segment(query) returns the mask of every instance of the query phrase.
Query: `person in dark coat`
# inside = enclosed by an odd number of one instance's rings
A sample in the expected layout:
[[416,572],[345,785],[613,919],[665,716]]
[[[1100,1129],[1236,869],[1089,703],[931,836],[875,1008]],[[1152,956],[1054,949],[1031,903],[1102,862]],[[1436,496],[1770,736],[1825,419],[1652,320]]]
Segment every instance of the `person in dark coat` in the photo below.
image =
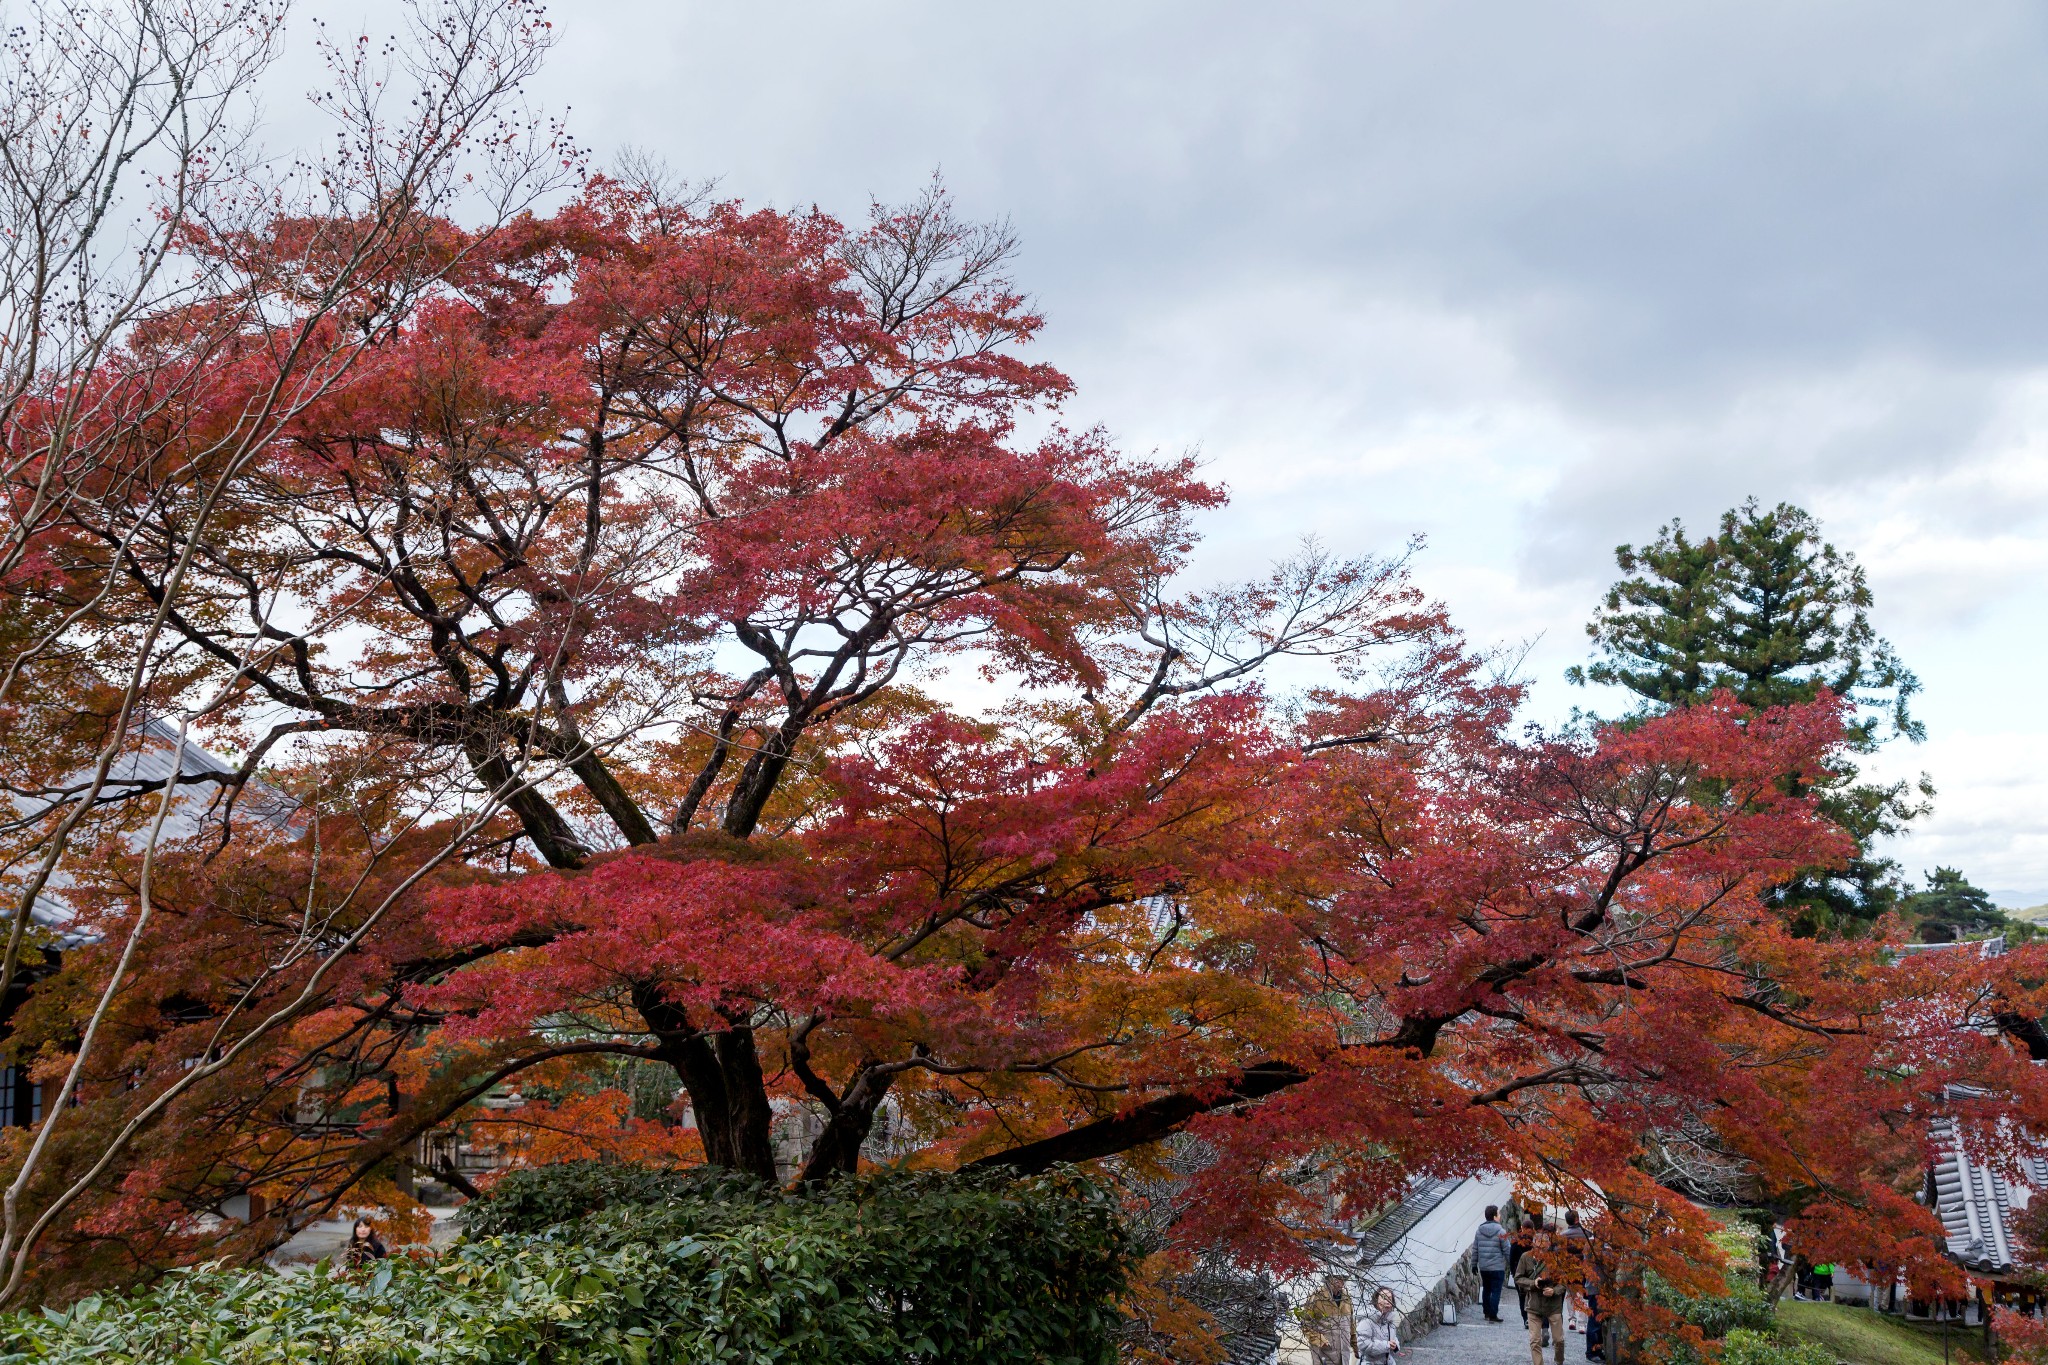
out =
[[1542,1205],[1532,1205],[1518,1211],[1517,1225],[1511,1236],[1508,1264],[1508,1277],[1517,1287],[1519,1313],[1525,1326],[1528,1322],[1528,1313],[1518,1278],[1520,1258],[1529,1250],[1534,1233],[1545,1225]]
[[358,1219],[354,1225],[350,1239],[345,1248],[345,1263],[350,1268],[360,1268],[387,1257],[388,1250],[368,1219]]
[[1479,1273],[1482,1284],[1482,1309],[1484,1319],[1489,1322],[1501,1322],[1499,1313],[1500,1299],[1508,1271],[1511,1242],[1507,1231],[1498,1220],[1499,1208],[1490,1204],[1485,1210],[1485,1219],[1475,1235],[1472,1250],[1475,1271]]
[[1588,1360],[1604,1360],[1604,1333],[1599,1311],[1599,1278],[1593,1255],[1591,1237],[1581,1225],[1576,1209],[1565,1211],[1564,1247],[1579,1263],[1582,1289],[1586,1304],[1586,1354]]

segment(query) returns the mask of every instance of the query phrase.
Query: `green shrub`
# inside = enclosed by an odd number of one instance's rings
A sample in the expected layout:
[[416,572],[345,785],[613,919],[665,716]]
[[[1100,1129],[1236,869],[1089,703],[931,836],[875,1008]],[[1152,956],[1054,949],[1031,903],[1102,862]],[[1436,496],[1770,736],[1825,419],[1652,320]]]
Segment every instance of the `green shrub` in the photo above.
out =
[[1727,1295],[1690,1296],[1679,1293],[1655,1276],[1647,1276],[1646,1281],[1647,1298],[1651,1303],[1675,1313],[1710,1340],[1722,1338],[1735,1331],[1768,1332],[1773,1324],[1771,1305],[1765,1293],[1754,1284],[1744,1281],[1731,1281]]
[[751,1210],[775,1192],[750,1176],[717,1168],[665,1169],[594,1160],[583,1160],[516,1169],[504,1175],[480,1197],[465,1206],[459,1215],[464,1234],[476,1238],[534,1233],[616,1206],[644,1207],[679,1201],[709,1201]]
[[[1109,1195],[1069,1173],[1027,1181],[934,1175],[864,1178],[792,1194],[700,1176],[651,1181],[617,1170],[595,1174],[613,1202],[574,1196],[590,1171],[534,1178],[507,1190],[497,1211],[480,1210],[460,1246],[438,1261],[386,1260],[368,1277],[209,1271],[176,1274],[150,1295],[82,1302],[67,1314],[19,1315],[0,1323],[0,1362],[121,1365],[253,1365],[295,1361],[345,1365],[710,1365],[714,1362],[832,1362],[836,1365],[1110,1365],[1129,1248]],[[527,1223],[514,1235],[483,1236],[489,1220]],[[531,1222],[563,1209],[584,1211],[534,1228]]]
[[[85,1298],[66,1312],[13,1315],[0,1325],[0,1361],[84,1365],[270,1365],[274,1362],[318,1361],[325,1365],[424,1365],[445,1362],[485,1365],[516,1361],[652,1361],[647,1342],[613,1312],[621,1288],[660,1271],[631,1258],[580,1258],[567,1248],[538,1246],[503,1255],[500,1248],[468,1248],[437,1263],[394,1257],[366,1276],[335,1275],[325,1264],[303,1275],[205,1270],[175,1272],[149,1294]],[[615,1345],[608,1353],[583,1348]]]
[[1816,1344],[1788,1342],[1762,1331],[1744,1328],[1730,1331],[1723,1341],[1720,1365],[1836,1365],[1833,1353]]

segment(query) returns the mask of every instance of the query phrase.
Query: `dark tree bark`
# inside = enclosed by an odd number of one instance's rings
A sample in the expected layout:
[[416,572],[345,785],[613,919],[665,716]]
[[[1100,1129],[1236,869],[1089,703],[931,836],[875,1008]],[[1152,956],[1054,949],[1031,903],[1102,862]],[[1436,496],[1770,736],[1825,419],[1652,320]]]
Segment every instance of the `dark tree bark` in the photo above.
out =
[[497,744],[480,734],[466,737],[463,748],[478,778],[494,791],[502,792],[507,806],[513,811],[531,842],[552,867],[567,869],[580,867],[593,851],[578,838],[565,819],[545,797],[520,781]]
[[1120,1114],[968,1163],[967,1169],[1007,1167],[1022,1175],[1038,1174],[1058,1164],[1080,1162],[1112,1155],[1171,1135],[1197,1115],[1244,1102],[1261,1099],[1309,1079],[1308,1073],[1284,1061],[1265,1061],[1248,1066],[1239,1077],[1221,1082],[1215,1089],[1183,1091],[1154,1098]]
[[896,1073],[863,1066],[843,1095],[834,1095],[828,1085],[811,1071],[800,1044],[793,1048],[795,1068],[809,1091],[826,1107],[829,1117],[824,1129],[815,1140],[797,1176],[799,1182],[822,1181],[857,1172],[862,1149],[873,1128],[875,1118],[895,1079]]
[[771,1183],[778,1177],[771,1136],[772,1113],[751,1030],[740,1023],[710,1034],[695,1028],[682,1008],[662,999],[654,986],[640,986],[633,992],[633,1004],[656,1038],[654,1056],[674,1068],[689,1098],[707,1163],[745,1171]]

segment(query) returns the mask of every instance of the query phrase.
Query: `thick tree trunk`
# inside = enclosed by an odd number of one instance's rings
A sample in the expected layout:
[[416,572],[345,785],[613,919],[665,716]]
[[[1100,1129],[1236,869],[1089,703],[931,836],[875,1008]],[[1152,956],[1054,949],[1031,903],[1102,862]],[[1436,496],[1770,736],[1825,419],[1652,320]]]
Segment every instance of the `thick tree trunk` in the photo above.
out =
[[723,824],[726,833],[745,840],[754,832],[767,802],[785,770],[796,742],[803,732],[803,723],[795,718],[786,722],[751,755],[735,782],[727,802]]
[[714,1044],[726,1092],[733,1166],[772,1183],[777,1177],[771,1130],[772,1115],[751,1027],[737,1026],[715,1035]]
[[730,1110],[723,1076],[710,1042],[699,1034],[672,1045],[666,1042],[661,1045],[663,1059],[674,1067],[689,1097],[692,1113],[708,1163],[733,1169],[738,1163],[731,1136]]
[[778,1177],[771,1138],[772,1114],[751,1028],[739,1023],[710,1035],[695,1029],[682,1009],[662,999],[654,986],[641,986],[634,990],[634,1006],[655,1035],[658,1057],[674,1068],[687,1093],[708,1164],[745,1171],[771,1183]]
[[659,837],[644,813],[595,753],[585,751],[570,764],[571,770],[630,844],[642,845],[655,843]]
[[[1642,1365],[1643,1352],[1624,1319],[1617,1315],[1608,1319],[1603,1340],[1608,1365]],[[1617,1305],[1624,1302],[1641,1303],[1641,1280],[1639,1274],[1617,1274],[1611,1287]]]
[[798,1182],[823,1181],[858,1172],[862,1148],[872,1131],[875,1117],[893,1082],[893,1076],[874,1077],[865,1073],[833,1109],[824,1131],[818,1136],[797,1175]]

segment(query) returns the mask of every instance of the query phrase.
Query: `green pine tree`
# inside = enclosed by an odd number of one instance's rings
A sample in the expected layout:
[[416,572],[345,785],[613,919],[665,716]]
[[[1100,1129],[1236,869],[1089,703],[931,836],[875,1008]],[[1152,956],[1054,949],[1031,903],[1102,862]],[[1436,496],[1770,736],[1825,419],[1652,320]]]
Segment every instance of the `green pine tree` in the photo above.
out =
[[1687,704],[1710,697],[1718,682],[1715,660],[1716,612],[1725,590],[1727,574],[1716,539],[1693,543],[1675,518],[1650,546],[1617,546],[1616,561],[1627,577],[1612,586],[1588,631],[1603,648],[1604,657],[1586,668],[1568,670],[1574,681],[1625,687],[1661,707]]
[[2007,918],[1986,892],[1972,884],[1959,870],[1945,867],[1938,867],[1927,875],[1926,886],[1906,897],[1901,908],[1920,923],[1923,940],[1946,941],[1971,934],[2007,928]]
[[[1763,708],[1810,701],[1824,689],[1854,703],[1848,748],[1863,754],[1900,735],[1917,742],[1925,732],[1909,710],[1919,682],[1870,624],[1873,599],[1864,571],[1852,555],[1827,544],[1813,516],[1787,503],[1765,511],[1752,499],[1722,515],[1717,535],[1694,542],[1675,519],[1648,546],[1618,546],[1615,558],[1625,577],[1610,589],[1587,629],[1599,653],[1594,663],[1568,671],[1572,682],[1621,686],[1641,698],[1641,715],[1696,703],[1724,690],[1749,707]],[[1873,843],[1926,812],[1933,791],[1925,776],[1917,783],[1863,784],[1849,764],[1818,792],[1824,809],[1854,840],[1859,853],[1842,871],[1816,870],[1779,889],[1812,933],[1872,919],[1897,905],[1901,891],[1896,863],[1873,854]]]

